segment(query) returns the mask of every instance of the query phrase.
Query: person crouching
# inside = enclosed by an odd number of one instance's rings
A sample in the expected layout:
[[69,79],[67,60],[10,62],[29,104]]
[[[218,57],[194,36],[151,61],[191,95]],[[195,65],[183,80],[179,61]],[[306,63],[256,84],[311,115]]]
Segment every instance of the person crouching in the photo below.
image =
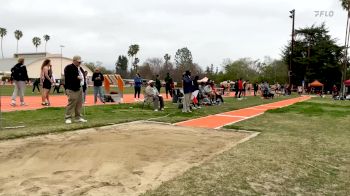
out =
[[154,81],[153,80],[149,80],[151,81],[148,81],[148,85],[145,90],[145,100],[147,99],[151,99],[153,101],[154,107],[154,111],[158,111],[158,109],[163,110],[164,110],[164,101],[162,96],[160,95],[159,94],[158,90],[156,89],[154,85]]

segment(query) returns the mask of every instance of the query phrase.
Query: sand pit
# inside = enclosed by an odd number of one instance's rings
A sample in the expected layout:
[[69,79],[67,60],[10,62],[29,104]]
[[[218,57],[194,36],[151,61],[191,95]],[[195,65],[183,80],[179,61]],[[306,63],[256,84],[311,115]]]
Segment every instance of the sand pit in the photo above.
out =
[[0,142],[0,195],[137,195],[158,186],[163,182],[181,174],[192,166],[197,165],[217,154],[229,149],[241,140],[248,137],[250,133],[227,132],[205,129],[182,127],[149,122],[136,122],[66,133],[5,141]]

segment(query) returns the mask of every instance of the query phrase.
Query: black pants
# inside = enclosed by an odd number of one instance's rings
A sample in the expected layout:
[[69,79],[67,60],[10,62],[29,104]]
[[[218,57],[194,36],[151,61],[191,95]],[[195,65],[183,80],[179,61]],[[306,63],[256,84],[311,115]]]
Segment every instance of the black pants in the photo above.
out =
[[238,97],[240,98],[242,94],[243,90],[241,89],[240,88]]
[[137,94],[137,98],[140,98],[141,87],[136,86],[134,87],[135,93],[134,92],[134,97],[135,99]]
[[159,101],[160,105],[160,109],[164,108],[164,100],[162,96],[158,96]]
[[56,86],[58,85],[55,85],[53,90],[53,94],[56,90],[57,93],[60,93],[60,85]]
[[168,97],[168,92],[170,95],[170,97],[173,97],[173,91],[170,87],[166,87],[166,97]]
[[33,89],[32,92],[36,91],[35,90],[36,87],[38,90],[38,92],[40,92],[39,85],[38,83],[34,83],[33,85]]

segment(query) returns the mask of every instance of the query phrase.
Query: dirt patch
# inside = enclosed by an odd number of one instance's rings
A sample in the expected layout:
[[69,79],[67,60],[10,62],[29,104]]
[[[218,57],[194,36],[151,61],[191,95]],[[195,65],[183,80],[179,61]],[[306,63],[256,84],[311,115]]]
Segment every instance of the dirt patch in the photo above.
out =
[[241,140],[250,136],[250,133],[227,132],[206,129],[183,127],[147,122],[129,123],[54,135],[50,135],[0,142],[0,195],[122,195],[137,195],[149,189],[153,189],[162,183],[182,173],[191,167],[199,164],[213,156],[232,147]]

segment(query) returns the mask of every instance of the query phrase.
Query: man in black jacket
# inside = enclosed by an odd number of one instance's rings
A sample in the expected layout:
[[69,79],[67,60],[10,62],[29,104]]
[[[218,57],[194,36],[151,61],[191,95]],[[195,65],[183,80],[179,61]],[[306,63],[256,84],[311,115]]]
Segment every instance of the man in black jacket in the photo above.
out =
[[69,65],[66,66],[64,70],[65,82],[65,91],[68,97],[68,105],[66,106],[65,119],[65,123],[67,124],[71,124],[72,122],[72,113],[75,113],[75,117],[78,121],[79,122],[87,122],[87,120],[83,119],[81,114],[81,110],[83,101],[82,93],[83,95],[82,87],[84,84],[84,71],[80,66],[82,61],[80,56],[74,56],[73,59],[73,63]]
[[24,101],[24,95],[26,84],[26,82],[29,82],[29,80],[26,67],[24,64],[24,59],[19,57],[18,62],[11,70],[11,80],[12,80],[15,87],[13,92],[12,97],[11,106],[16,106],[16,101],[17,93],[20,97],[20,104],[21,106],[25,106],[27,105]]
[[95,105],[97,101],[97,96],[99,96],[100,101],[103,103],[105,103],[103,93],[102,86],[103,80],[104,82],[104,77],[102,73],[100,72],[100,68],[97,67],[95,70],[94,74],[93,72],[92,80],[94,84],[94,101]]

